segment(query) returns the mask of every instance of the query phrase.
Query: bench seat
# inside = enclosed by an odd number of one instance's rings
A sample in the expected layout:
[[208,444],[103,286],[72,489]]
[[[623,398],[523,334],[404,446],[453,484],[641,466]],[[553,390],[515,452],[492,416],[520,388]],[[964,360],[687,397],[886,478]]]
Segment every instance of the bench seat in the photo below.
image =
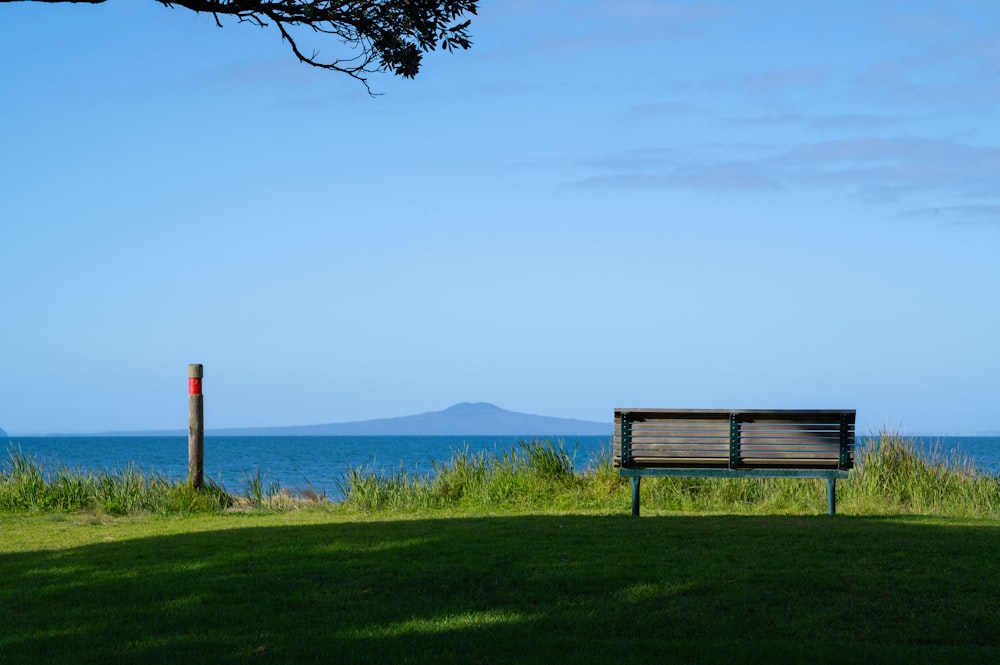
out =
[[770,477],[822,478],[827,480],[828,512],[835,513],[835,479],[846,477],[854,462],[856,412],[852,410],[718,410],[628,409],[615,409],[614,448],[614,463],[622,475],[632,478],[633,514],[639,515],[638,492],[640,479],[644,476]]

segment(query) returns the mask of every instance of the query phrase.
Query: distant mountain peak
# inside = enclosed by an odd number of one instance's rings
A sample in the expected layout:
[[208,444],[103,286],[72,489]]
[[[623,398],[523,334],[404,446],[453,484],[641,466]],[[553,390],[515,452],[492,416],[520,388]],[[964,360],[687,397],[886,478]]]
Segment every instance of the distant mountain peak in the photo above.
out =
[[485,402],[460,402],[445,409],[440,413],[450,415],[492,415],[500,413],[506,413],[507,411],[491,403]]
[[612,429],[610,419],[607,423],[565,418],[541,416],[510,411],[487,402],[461,402],[442,410],[406,416],[340,423],[272,428],[248,428],[217,430],[209,433],[236,435],[474,435],[525,436],[609,435]]

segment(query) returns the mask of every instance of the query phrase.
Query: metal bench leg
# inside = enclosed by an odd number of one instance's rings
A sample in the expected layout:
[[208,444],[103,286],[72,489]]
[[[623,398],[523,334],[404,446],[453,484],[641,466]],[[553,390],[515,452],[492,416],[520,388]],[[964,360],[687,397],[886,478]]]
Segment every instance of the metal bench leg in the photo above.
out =
[[833,516],[836,512],[836,478],[826,478],[827,488],[827,500],[828,514]]
[[632,500],[632,516],[640,516],[640,485],[641,477],[637,476],[631,476]]

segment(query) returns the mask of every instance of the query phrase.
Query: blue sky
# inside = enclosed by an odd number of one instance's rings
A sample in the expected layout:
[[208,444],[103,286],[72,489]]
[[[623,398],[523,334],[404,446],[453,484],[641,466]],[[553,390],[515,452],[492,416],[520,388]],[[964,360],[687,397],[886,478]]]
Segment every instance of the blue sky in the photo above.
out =
[[415,81],[373,76],[374,99],[354,80],[297,64],[276,33],[138,0],[115,0],[96,6],[0,4],[0,313],[0,426],[19,434],[185,427],[187,363],[204,363],[207,427],[311,424],[437,411],[459,401],[488,401],[520,412],[609,421],[614,407],[771,408],[857,408],[862,429],[892,426],[909,433],[971,433],[1000,429],[1000,6],[995,1],[687,2],[576,0],[483,2],[471,52],[429,56]]

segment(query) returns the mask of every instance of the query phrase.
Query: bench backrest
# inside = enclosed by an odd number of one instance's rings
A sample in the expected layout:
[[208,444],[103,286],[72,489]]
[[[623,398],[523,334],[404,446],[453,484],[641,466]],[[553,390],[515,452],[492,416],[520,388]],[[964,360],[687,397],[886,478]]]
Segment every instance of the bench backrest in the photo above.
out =
[[742,469],[763,468],[849,469],[853,467],[855,440],[855,410],[741,410],[615,409],[614,462],[616,467],[634,468],[645,467],[722,468]]

